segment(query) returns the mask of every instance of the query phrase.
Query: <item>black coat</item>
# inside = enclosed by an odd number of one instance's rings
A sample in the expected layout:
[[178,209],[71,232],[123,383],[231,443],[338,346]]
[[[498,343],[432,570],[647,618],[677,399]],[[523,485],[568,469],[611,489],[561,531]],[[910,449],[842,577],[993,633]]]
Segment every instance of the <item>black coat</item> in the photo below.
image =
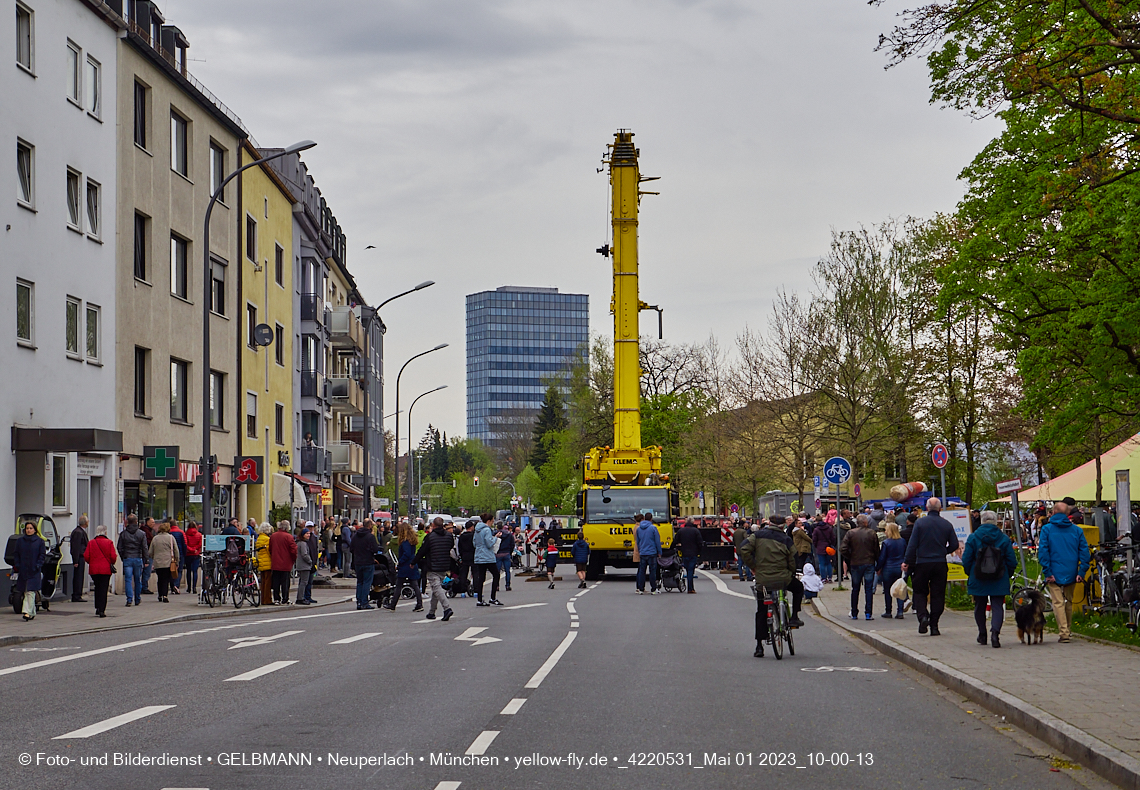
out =
[[351,552],[354,569],[366,568],[375,564],[375,554],[379,549],[379,545],[372,531],[357,530],[351,542]]
[[20,588],[26,591],[39,591],[42,587],[42,575],[41,571],[46,560],[46,545],[43,539],[34,534],[30,536],[21,534],[15,545],[15,561],[12,568],[18,572]]
[[686,526],[677,530],[674,536],[674,547],[679,550],[683,558],[698,558],[704,546],[704,542],[699,530],[694,526]]
[[937,512],[931,512],[916,522],[907,546],[906,563],[909,567],[924,563],[945,563],[947,555],[958,550],[959,542],[953,526]]
[[77,564],[82,561],[89,539],[87,532],[84,528],[77,526],[72,532],[70,538],[70,551],[73,564]]
[[454,543],[452,536],[445,530],[436,529],[427,535],[417,554],[423,557],[425,566],[427,571],[443,574],[450,571],[452,559],[450,553]]
[[470,566],[474,564],[475,547],[474,546],[474,531],[465,531],[459,535],[458,544],[458,549],[462,562],[466,565]]

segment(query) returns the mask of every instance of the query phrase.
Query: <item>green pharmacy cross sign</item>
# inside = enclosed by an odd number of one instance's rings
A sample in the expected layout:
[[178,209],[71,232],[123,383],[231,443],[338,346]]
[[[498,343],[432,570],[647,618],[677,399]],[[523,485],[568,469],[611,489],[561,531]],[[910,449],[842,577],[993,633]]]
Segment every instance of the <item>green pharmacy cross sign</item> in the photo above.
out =
[[143,451],[141,480],[179,480],[179,446],[145,446]]

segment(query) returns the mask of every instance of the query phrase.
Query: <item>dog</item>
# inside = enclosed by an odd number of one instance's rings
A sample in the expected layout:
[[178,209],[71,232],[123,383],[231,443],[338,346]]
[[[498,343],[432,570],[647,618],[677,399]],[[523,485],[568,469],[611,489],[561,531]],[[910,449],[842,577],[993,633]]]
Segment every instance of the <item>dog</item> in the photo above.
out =
[[1043,595],[1037,590],[1030,590],[1025,593],[1028,601],[1016,610],[1015,618],[1019,640],[1032,646],[1034,635],[1038,644],[1042,643],[1045,624],[1046,601]]

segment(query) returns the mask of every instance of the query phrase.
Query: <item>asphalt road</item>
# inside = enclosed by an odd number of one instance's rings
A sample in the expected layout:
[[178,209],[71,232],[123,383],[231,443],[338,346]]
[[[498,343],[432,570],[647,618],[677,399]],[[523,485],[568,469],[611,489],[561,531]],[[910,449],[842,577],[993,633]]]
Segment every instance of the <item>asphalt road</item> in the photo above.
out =
[[[449,623],[427,621],[404,605],[397,611],[271,609],[257,617],[169,625],[34,642],[0,652],[0,686],[6,714],[0,724],[0,775],[6,788],[204,788],[228,790],[360,786],[415,790],[497,788],[913,788],[1075,788],[1074,773],[1053,771],[1020,733],[999,731],[897,665],[888,663],[814,617],[796,634],[796,656],[752,658],[752,602],[744,585],[701,579],[698,595],[635,596],[629,577],[617,577],[582,592],[569,580],[548,591],[545,584],[516,581],[502,608],[475,608],[472,599],[454,599],[456,615]],[[175,759],[185,764],[115,765],[117,759]]]

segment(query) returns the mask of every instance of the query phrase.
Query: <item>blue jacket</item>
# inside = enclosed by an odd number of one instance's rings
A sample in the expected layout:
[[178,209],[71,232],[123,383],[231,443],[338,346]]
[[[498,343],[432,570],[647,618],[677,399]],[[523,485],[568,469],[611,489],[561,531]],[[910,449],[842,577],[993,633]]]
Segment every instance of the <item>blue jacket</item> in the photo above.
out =
[[[967,539],[962,557],[963,568],[968,575],[967,592],[973,596],[1004,596],[1009,594],[1011,588],[1010,579],[1017,566],[1017,558],[1010,540],[995,524],[981,524]],[[998,579],[986,580],[977,578],[975,571],[976,561],[983,545],[994,545],[1002,554],[1004,571]]]
[[503,529],[500,533],[500,547],[497,553],[497,557],[510,557],[514,550],[515,546],[514,536],[509,530]]
[[907,543],[902,538],[888,539],[883,542],[875,568],[881,573],[901,574],[901,565],[904,561]]
[[641,557],[659,555],[661,551],[661,541],[660,534],[656,526],[651,521],[642,521],[636,531],[636,537],[638,552]]
[[494,549],[495,538],[491,530],[487,524],[483,522],[479,522],[476,526],[473,542],[475,549],[474,563],[478,564],[491,563],[496,563],[496,555]]
[[41,572],[46,560],[46,542],[36,534],[29,537],[21,532],[16,541],[14,569],[18,572],[18,581],[19,589],[23,591],[38,591],[42,589],[43,576]]
[[577,539],[573,545],[571,551],[573,561],[578,564],[587,564],[590,551],[589,543],[583,539]]
[[1083,577],[1090,565],[1090,557],[1089,548],[1082,529],[1072,523],[1066,515],[1055,512],[1041,530],[1038,543],[1038,559],[1043,579],[1054,577],[1057,584],[1062,586],[1073,583],[1077,577]]
[[397,560],[398,566],[397,578],[405,578],[418,580],[421,576],[419,568],[415,563],[416,548],[409,540],[405,540],[400,543],[399,547]]

